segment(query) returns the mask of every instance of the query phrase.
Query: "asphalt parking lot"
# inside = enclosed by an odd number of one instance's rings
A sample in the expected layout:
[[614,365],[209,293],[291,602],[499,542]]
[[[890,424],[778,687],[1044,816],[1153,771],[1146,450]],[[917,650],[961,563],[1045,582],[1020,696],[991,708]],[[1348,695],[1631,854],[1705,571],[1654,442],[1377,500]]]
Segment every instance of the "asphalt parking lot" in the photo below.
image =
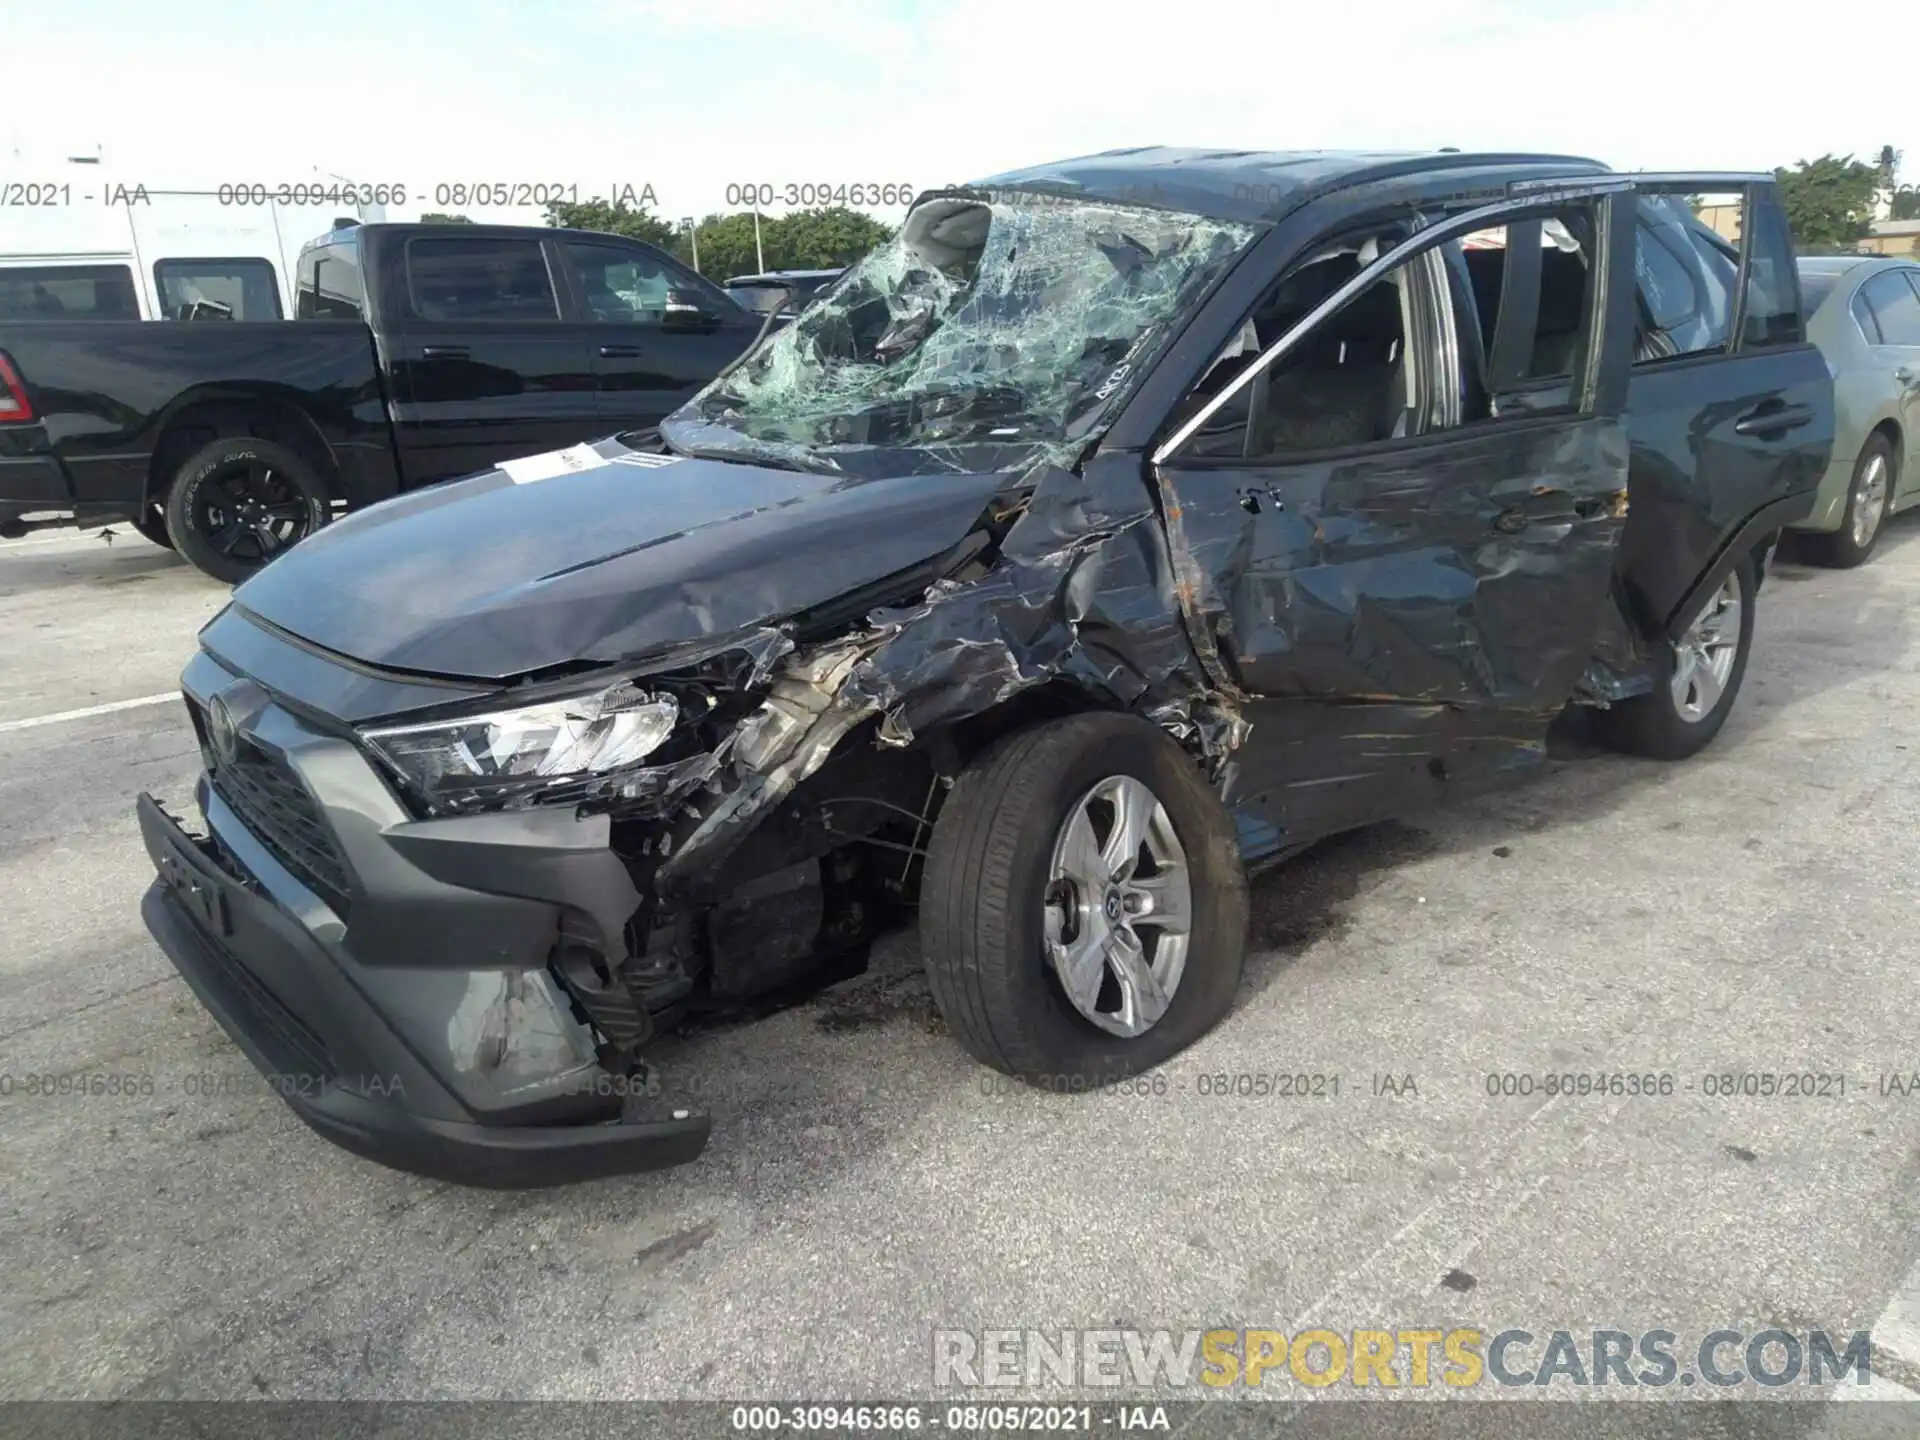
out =
[[[144,932],[137,905],[151,874],[131,813],[139,789],[186,801],[197,764],[183,709],[170,700],[49,719],[164,694],[226,591],[135,536],[39,535],[0,548],[0,1073],[148,1076],[133,1095],[0,1096],[0,1398],[767,1398],[931,1395],[933,1328],[1329,1326],[1866,1330],[1889,1309],[1920,1252],[1920,1099],[1880,1094],[1881,1076],[1920,1072],[1915,1016],[1920,993],[1920,523],[1898,521],[1860,572],[1780,566],[1761,594],[1755,654],[1740,704],[1714,747],[1680,767],[1600,755],[1571,734],[1540,784],[1339,839],[1256,883],[1252,955],[1236,1011],[1168,1070],[1164,1094],[1006,1095],[943,1034],[907,936],[887,942],[869,972],[773,1016],[678,1037],[656,1053],[674,1083],[705,1095],[716,1121],[707,1155],[681,1170],[528,1195],[465,1191],[384,1171],[323,1143],[263,1088]],[[1670,1073],[1672,1095],[1490,1096],[1489,1074]],[[1732,1071],[1845,1075],[1845,1096],[1710,1099],[1701,1078]],[[1202,1096],[1202,1075],[1338,1075],[1337,1096]]]

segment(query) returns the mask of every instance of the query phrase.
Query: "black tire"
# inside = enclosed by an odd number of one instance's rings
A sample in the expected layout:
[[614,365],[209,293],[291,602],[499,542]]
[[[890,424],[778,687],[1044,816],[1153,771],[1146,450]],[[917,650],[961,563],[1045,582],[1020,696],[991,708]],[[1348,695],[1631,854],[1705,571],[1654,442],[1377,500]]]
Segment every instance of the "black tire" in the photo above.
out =
[[144,507],[129,523],[134,530],[155,545],[168,550],[175,549],[173,540],[167,530],[164,513],[161,508],[149,505]]
[[[206,574],[229,584],[241,583],[278,555],[327,522],[330,496],[324,479],[311,463],[285,445],[259,438],[238,436],[217,439],[184,460],[169,486],[165,510],[166,528],[178,553]],[[256,512],[242,509],[249,501],[260,507]]]
[[[1159,728],[1137,717],[1100,713],[1049,721],[1005,738],[958,777],[933,830],[919,902],[921,943],[931,987],[943,1017],[966,1050],[986,1065],[1044,1086],[1078,1087],[1118,1079],[1158,1065],[1208,1032],[1229,1011],[1240,980],[1248,919],[1248,894],[1233,822],[1192,760]],[[1163,1016],[1140,1034],[1126,1038],[1097,1028],[1073,1009],[1045,954],[1044,907],[1053,842],[1069,812],[1100,780],[1117,774],[1145,781],[1164,808],[1188,860],[1192,915],[1185,969]]]
[[[1831,533],[1803,533],[1800,537],[1802,553],[1813,563],[1833,568],[1852,568],[1864,563],[1870,556],[1891,513],[1899,479],[1899,464],[1892,446],[1884,434],[1876,432],[1869,437],[1857,458],[1838,530]],[[1882,468],[1884,490],[1879,514],[1863,544],[1855,538],[1856,513],[1863,502],[1864,486],[1869,470],[1877,459]]]
[[[1663,642],[1653,691],[1594,712],[1595,732],[1605,744],[1624,752],[1662,760],[1681,760],[1696,754],[1719,733],[1738,696],[1751,651],[1756,591],[1752,561],[1742,556],[1731,573],[1740,603],[1737,647],[1724,688],[1711,708],[1695,720],[1685,716],[1671,689],[1682,647]],[[1717,588],[1707,607],[1711,610],[1720,593]]]

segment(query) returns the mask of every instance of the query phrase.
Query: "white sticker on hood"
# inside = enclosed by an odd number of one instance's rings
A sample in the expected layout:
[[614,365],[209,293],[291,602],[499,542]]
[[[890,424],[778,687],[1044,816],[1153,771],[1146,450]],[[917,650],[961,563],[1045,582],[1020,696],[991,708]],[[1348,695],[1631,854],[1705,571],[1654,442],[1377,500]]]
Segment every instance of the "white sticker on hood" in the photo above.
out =
[[606,466],[611,462],[590,445],[580,444],[567,449],[503,462],[498,467],[518,485]]

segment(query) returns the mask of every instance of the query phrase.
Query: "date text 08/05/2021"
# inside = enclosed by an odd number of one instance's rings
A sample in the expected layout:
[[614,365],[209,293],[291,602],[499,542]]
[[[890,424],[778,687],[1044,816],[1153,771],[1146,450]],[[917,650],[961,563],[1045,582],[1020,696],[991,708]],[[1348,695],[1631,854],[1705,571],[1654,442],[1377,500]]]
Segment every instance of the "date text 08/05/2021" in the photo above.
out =
[[1088,1433],[1097,1429],[1128,1431],[1171,1431],[1172,1425],[1167,1406],[1152,1404],[946,1404],[736,1404],[728,1417],[732,1429],[741,1432],[803,1431],[878,1434],[906,1434],[930,1431],[1060,1434]]

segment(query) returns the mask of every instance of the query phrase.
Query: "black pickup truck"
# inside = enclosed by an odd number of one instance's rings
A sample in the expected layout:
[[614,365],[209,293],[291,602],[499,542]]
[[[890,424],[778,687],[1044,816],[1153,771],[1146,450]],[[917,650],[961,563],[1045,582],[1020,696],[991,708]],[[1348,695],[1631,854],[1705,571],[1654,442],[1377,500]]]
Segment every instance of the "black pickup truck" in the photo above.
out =
[[653,247],[616,235],[537,227],[370,224],[338,228],[302,250],[296,320],[276,323],[10,322],[0,327],[0,536],[46,525],[127,522],[220,580],[238,582],[343,508],[356,508],[404,490],[605,435],[652,428],[753,343],[765,319]]

